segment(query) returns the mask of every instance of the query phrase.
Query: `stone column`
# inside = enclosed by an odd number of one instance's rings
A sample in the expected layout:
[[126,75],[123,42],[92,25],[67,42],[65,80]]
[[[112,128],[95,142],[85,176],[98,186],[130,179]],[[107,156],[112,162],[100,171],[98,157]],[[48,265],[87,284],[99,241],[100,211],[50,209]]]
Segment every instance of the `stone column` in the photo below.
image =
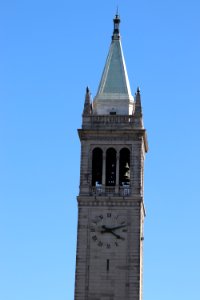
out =
[[102,184],[103,188],[105,188],[106,180],[106,151],[107,150],[103,149],[103,159],[102,174]]

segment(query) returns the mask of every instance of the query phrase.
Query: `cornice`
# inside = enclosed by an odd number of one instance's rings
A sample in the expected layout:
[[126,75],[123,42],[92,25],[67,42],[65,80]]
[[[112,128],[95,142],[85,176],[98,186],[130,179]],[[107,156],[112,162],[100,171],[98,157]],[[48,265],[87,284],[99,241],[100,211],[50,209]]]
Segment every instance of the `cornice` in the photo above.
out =
[[88,140],[109,141],[130,141],[128,140],[134,141],[138,141],[142,139],[143,139],[145,148],[145,152],[148,152],[148,145],[147,134],[145,129],[136,129],[130,128],[132,129],[107,129],[103,128],[105,129],[78,129],[78,134],[81,141],[84,140]]
[[92,196],[94,197],[88,196],[78,196],[77,199],[79,207],[86,206],[97,207],[99,206],[104,207],[102,206],[109,207],[131,207],[131,206],[135,207],[136,205],[140,205],[140,203],[143,203],[143,197],[139,196],[131,197],[98,197]]

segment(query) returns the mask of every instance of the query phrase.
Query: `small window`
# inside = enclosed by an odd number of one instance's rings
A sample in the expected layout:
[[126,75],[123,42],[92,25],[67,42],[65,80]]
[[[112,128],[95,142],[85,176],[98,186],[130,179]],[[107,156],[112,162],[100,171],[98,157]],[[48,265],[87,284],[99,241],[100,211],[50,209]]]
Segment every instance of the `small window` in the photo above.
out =
[[116,112],[110,112],[110,115],[116,115]]

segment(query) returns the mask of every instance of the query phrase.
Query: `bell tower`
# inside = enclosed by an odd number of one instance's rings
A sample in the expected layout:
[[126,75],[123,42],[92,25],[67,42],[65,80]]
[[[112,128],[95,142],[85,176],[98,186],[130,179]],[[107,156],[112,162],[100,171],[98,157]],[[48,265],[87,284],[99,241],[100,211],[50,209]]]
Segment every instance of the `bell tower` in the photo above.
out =
[[75,294],[75,300],[142,300],[142,273],[143,261],[142,257],[143,247],[143,226],[145,214],[143,193],[144,187],[143,175],[145,154],[148,149],[147,138],[143,123],[140,91],[138,87],[134,100],[132,95],[122,49],[119,26],[120,26],[120,18],[117,14],[114,19],[114,28],[110,48],[97,92],[93,102],[88,87],[86,91],[85,100],[82,118],[82,128],[78,130],[81,146],[80,189],[78,199],[78,225]]

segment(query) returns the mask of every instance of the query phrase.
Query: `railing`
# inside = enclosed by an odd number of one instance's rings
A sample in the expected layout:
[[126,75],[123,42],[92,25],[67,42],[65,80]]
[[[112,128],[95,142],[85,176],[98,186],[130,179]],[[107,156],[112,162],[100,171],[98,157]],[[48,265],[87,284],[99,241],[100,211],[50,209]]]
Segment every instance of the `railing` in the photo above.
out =
[[119,192],[121,196],[130,196],[131,191],[130,186],[124,186],[122,187],[120,186]]
[[133,123],[134,119],[134,116],[126,115],[97,115],[99,116],[92,115],[94,116],[90,116],[91,122],[94,123],[105,123],[103,124],[112,123]]
[[134,116],[130,115],[88,115],[90,116],[85,116],[83,119],[83,128],[98,127],[105,127],[105,125],[109,127],[116,127],[121,126],[119,127],[127,128],[134,127],[136,123],[136,120]]
[[107,187],[109,186],[104,187],[99,185],[100,186],[92,187],[91,188],[91,195],[100,196],[121,196],[126,197],[130,196],[131,192],[131,189],[129,185],[125,186],[121,186],[117,187],[113,186]]

